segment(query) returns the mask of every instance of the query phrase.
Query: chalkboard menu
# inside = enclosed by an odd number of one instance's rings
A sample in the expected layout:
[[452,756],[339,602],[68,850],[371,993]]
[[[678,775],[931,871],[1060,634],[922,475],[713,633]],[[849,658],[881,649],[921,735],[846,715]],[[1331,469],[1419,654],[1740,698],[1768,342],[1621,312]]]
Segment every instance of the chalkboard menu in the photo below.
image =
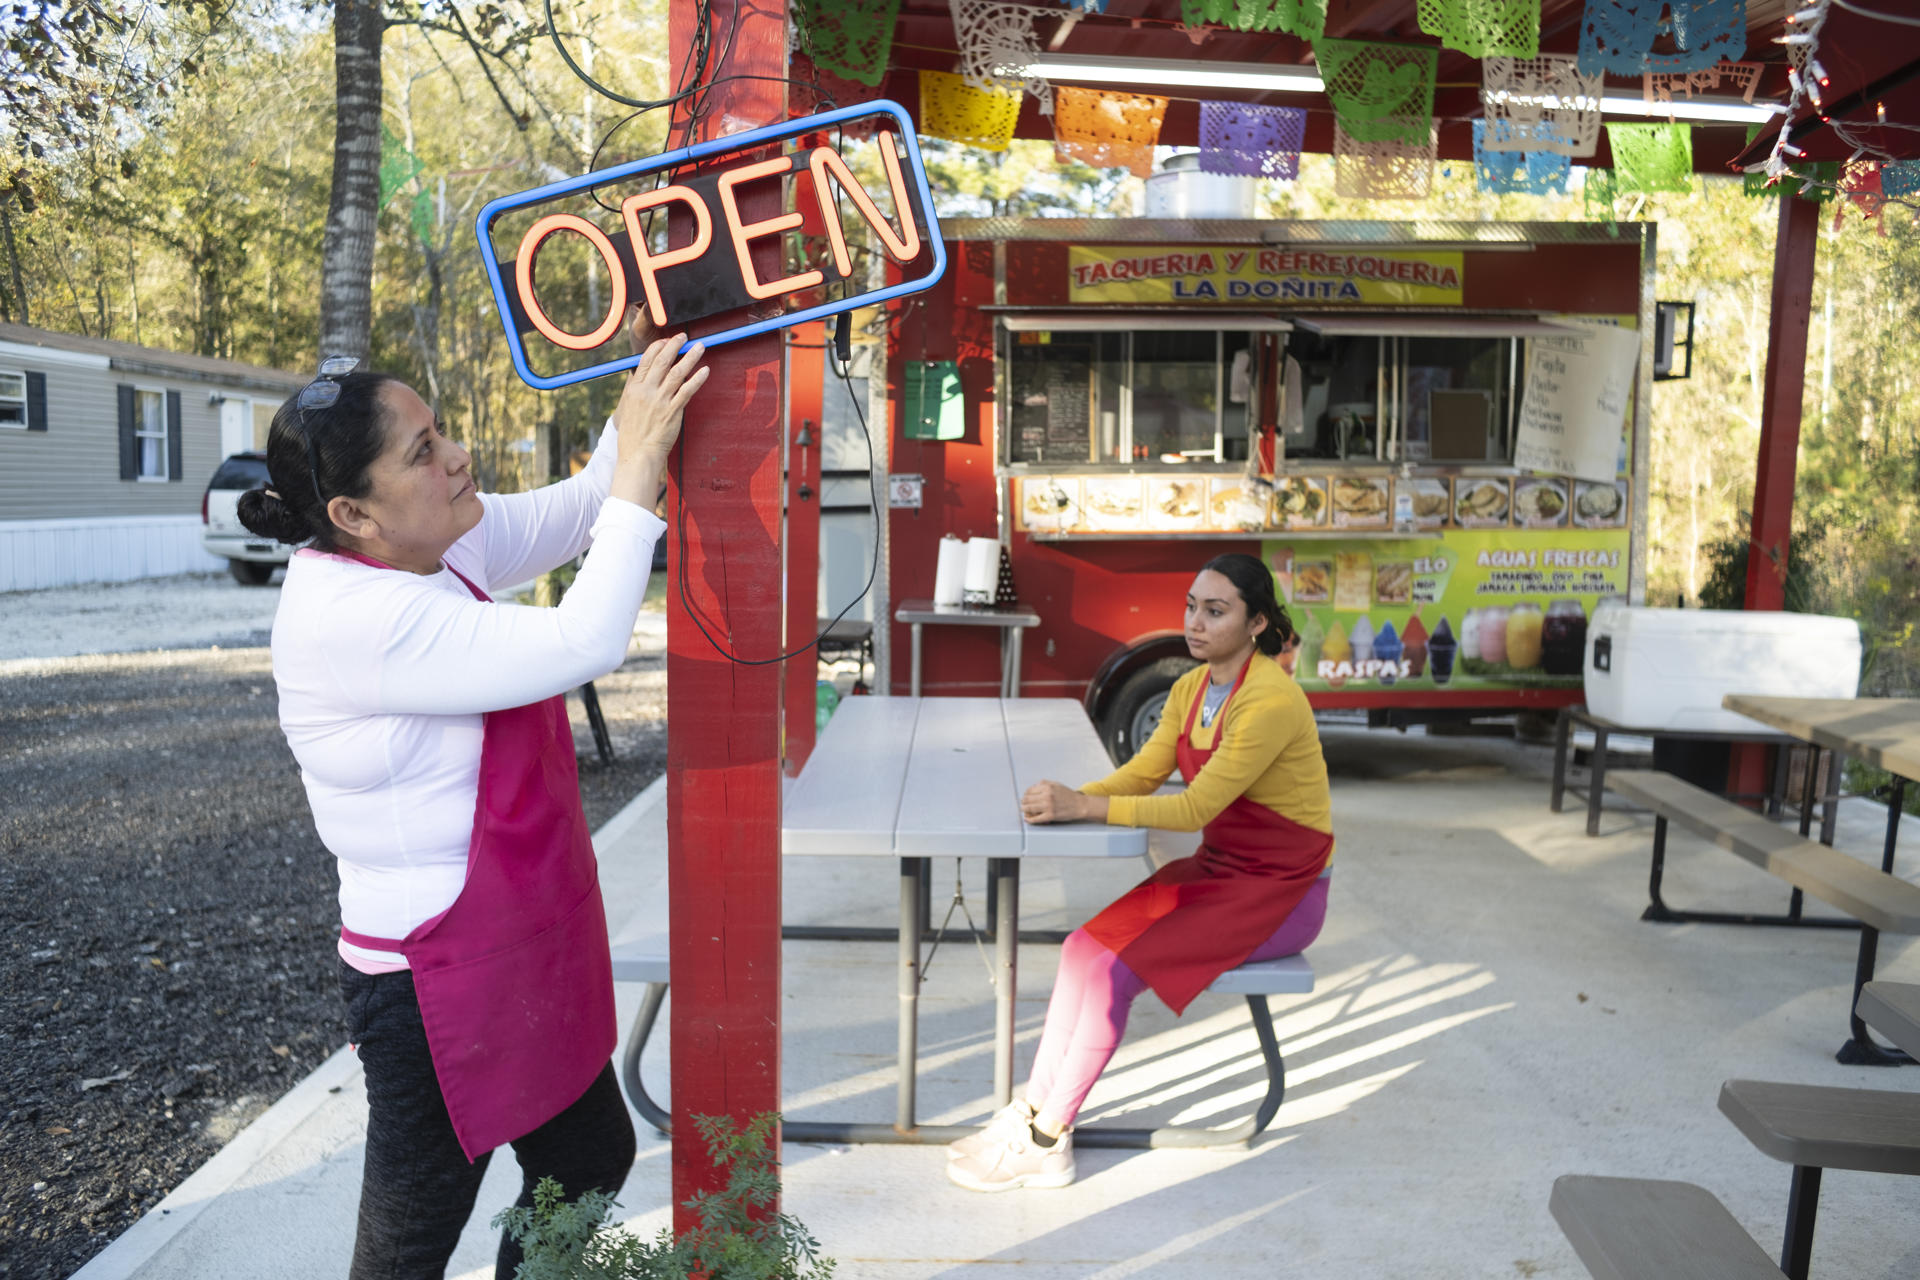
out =
[[1094,348],[1088,343],[1054,341],[1044,345],[1022,349],[1011,364],[1009,417],[1012,459],[1024,462],[1084,462],[1089,460],[1092,440]]

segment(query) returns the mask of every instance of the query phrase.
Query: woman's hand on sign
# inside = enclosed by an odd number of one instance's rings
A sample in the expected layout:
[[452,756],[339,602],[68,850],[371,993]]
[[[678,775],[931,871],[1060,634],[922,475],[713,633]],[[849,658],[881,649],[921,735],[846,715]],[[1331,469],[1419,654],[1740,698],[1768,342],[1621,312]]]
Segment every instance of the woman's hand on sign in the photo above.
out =
[[645,452],[664,458],[679,436],[685,405],[706,380],[709,370],[699,366],[705,347],[697,342],[676,358],[675,353],[686,340],[685,333],[653,341],[642,351],[640,362],[630,373],[615,411],[621,462]]
[[652,510],[658,505],[663,488],[667,457],[679,435],[686,404],[707,379],[710,370],[699,365],[705,347],[695,342],[684,354],[676,355],[686,336],[681,334],[651,341],[627,379],[613,417],[618,433],[617,465],[610,495]]
[[1104,797],[1088,796],[1054,781],[1044,780],[1028,788],[1021,800],[1022,815],[1028,823],[1039,824],[1105,819],[1106,801]]
[[632,352],[635,356],[643,354],[647,347],[661,336],[652,321],[650,313],[646,308],[638,306],[629,306],[627,332]]

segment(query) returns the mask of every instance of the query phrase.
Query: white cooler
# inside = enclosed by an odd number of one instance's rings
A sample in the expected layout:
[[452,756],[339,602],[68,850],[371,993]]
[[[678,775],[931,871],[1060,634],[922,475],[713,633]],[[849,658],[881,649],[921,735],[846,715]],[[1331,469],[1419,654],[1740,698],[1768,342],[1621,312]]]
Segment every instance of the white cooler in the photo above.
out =
[[1856,697],[1863,651],[1858,626],[1852,619],[1784,612],[1699,610],[1635,607],[1611,600],[1599,604],[1589,624],[1584,675],[1586,706],[1594,715],[1632,728],[1734,733],[1773,730],[1721,708],[1722,696],[1733,693],[1812,698]]

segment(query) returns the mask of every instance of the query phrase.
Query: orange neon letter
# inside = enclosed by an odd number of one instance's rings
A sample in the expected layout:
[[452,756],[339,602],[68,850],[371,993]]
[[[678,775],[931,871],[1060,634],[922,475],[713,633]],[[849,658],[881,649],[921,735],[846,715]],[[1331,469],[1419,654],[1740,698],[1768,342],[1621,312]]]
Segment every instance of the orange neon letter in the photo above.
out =
[[[703,200],[690,188],[675,184],[632,196],[623,201],[621,209],[655,327],[665,328],[668,322],[657,281],[659,271],[696,260],[708,250],[712,241],[711,218]],[[686,246],[653,254],[649,251],[646,236],[639,217],[640,211],[676,200],[691,208],[697,230],[693,241]]]
[[921,242],[894,145],[893,134],[881,130],[878,140],[894,205],[901,221],[904,234],[898,237],[846,163],[831,147],[823,145],[813,149],[808,162],[816,195],[827,231],[837,269],[843,277],[851,275],[851,262],[842,227],[828,185],[829,177],[837,180],[896,261],[907,264],[920,254]]
[[763,283],[758,279],[749,254],[749,242],[754,239],[789,231],[802,225],[804,219],[799,212],[788,212],[773,218],[751,223],[742,223],[734,186],[792,170],[792,155],[783,155],[729,172],[720,177],[717,185],[746,290],[753,298],[763,300],[818,285],[824,281],[823,273],[813,270]]
[[[625,274],[609,237],[590,221],[573,214],[554,214],[540,219],[527,231],[520,245],[515,264],[516,283],[524,311],[538,332],[556,345],[573,350],[588,350],[598,347],[617,332],[627,306],[627,288]],[[549,236],[559,230],[570,230],[584,236],[600,254],[612,279],[611,307],[599,326],[586,335],[570,334],[553,323],[536,298],[532,282],[532,265],[535,255]]]

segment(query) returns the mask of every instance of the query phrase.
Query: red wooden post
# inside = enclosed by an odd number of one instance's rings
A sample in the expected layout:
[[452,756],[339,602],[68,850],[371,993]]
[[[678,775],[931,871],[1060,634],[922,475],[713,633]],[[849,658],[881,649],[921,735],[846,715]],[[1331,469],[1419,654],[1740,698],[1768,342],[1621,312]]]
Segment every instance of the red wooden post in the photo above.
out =
[[[1818,237],[1819,208],[1814,202],[1783,193],[1777,227],[1768,348],[1762,391],[1762,418],[1747,563],[1745,607],[1750,610],[1782,609],[1792,527],[1799,437]],[[1766,788],[1764,750],[1758,746],[1745,745],[1734,748],[1730,790],[1756,794]]]
[[[823,381],[828,326],[822,322],[811,322],[791,328],[792,341],[787,349],[788,454],[786,563],[787,571],[786,648],[791,651],[807,643],[817,631],[824,442]],[[810,754],[815,740],[815,693],[819,653],[811,648],[789,660],[786,669],[784,759],[787,775],[797,776]]]
[[[691,1123],[693,1115],[732,1115],[738,1124],[780,1105],[780,664],[744,667],[724,655],[763,660],[781,653],[781,337],[775,333],[720,346],[709,355],[710,379],[689,407],[672,479],[668,607],[668,823],[672,977],[671,1100],[676,1119],[672,1184],[676,1231],[695,1225],[683,1205],[694,1193],[723,1185]],[[708,13],[715,60],[708,78],[784,76],[787,34],[785,0],[713,0]],[[785,85],[776,79],[726,79],[698,100],[702,116],[688,139],[685,103],[675,113],[674,145],[785,120]],[[697,0],[670,0],[669,64],[678,66],[696,36]],[[781,199],[770,183],[741,187],[743,221],[775,217]],[[780,275],[778,238],[757,240],[754,256],[763,279]]]

